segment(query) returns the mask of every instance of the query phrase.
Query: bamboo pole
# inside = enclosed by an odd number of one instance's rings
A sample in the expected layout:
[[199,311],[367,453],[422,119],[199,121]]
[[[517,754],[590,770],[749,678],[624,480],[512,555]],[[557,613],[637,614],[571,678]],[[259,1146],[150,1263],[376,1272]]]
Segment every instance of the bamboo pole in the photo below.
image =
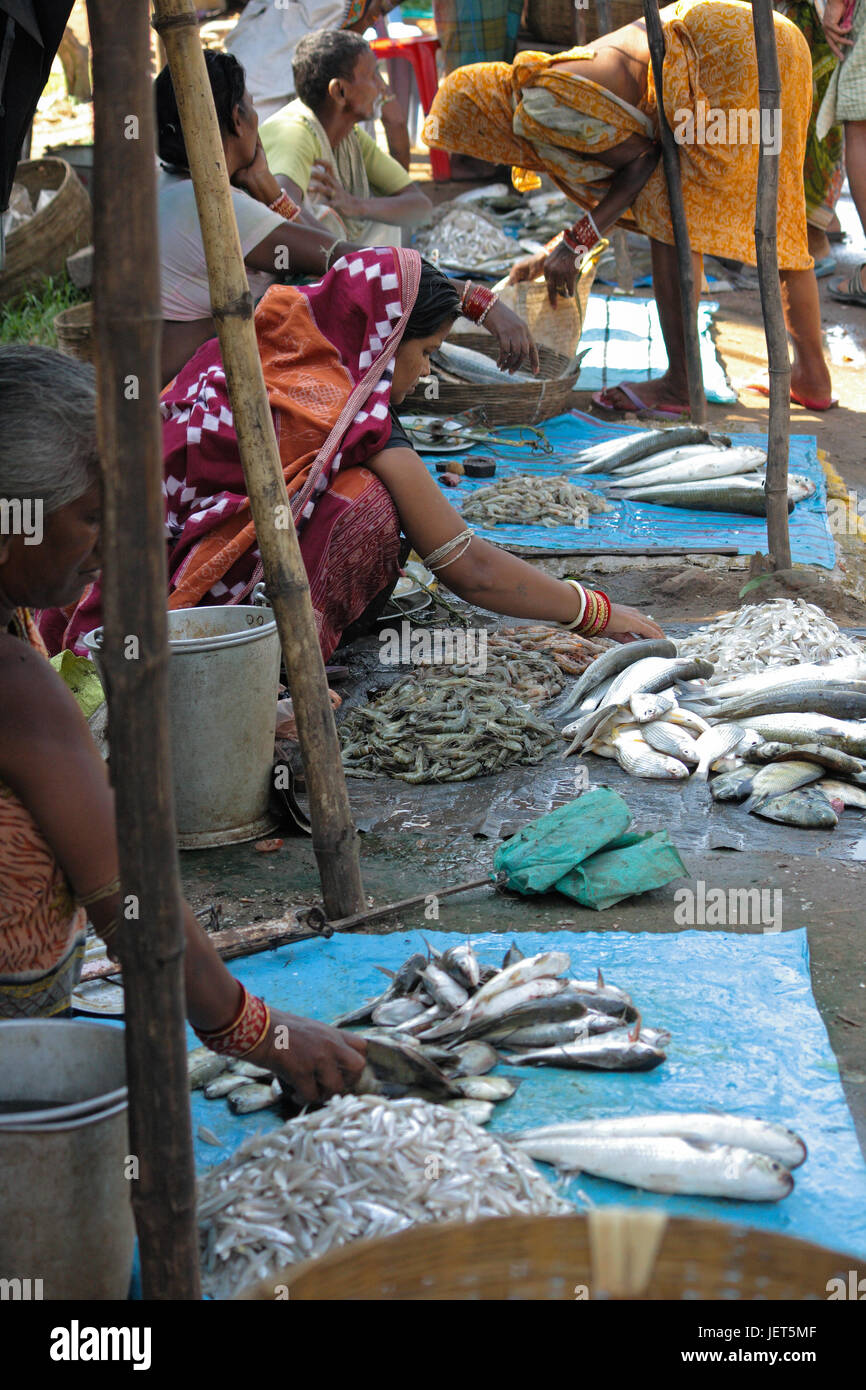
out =
[[117,944],[126,984],[126,1046],[131,1156],[138,1161],[130,1176],[145,1299],[198,1299],[200,1295],[193,1152],[187,1077],[183,967],[184,939],[173,804],[167,708],[168,661],[161,435],[158,412],[160,307],[147,0],[120,6],[113,0],[87,0],[93,56],[95,135],[94,202],[95,285],[94,304],[100,451],[105,464],[104,595],[106,641],[103,650],[110,723],[110,771],[115,785],[118,851],[124,910]]
[[665,113],[663,97],[663,68],[665,44],[657,0],[642,0],[656,93],[661,144],[677,258],[685,344],[685,358],[691,419],[698,424],[706,420],[706,402],[703,384],[696,310],[696,290],[683,197],[677,146]]
[[294,526],[282,522],[288,515],[288,500],[254,332],[253,306],[242,257],[219,130],[200,40],[193,0],[154,0],[155,25],[168,55],[194,187],[208,271],[213,316],[218,333],[245,480],[264,569],[268,597],[275,614],[292,697],[309,796],[313,845],[320,873],[327,916],[338,918],[361,910],[365,906],[358,854],[358,838],[352,821],[335,724],[309,594],[309,587]]
[[754,231],[762,313],[766,338],[769,379],[769,410],[766,479],[765,483],[769,562],[773,570],[791,568],[791,558],[788,513],[788,479],[791,369],[779,278],[777,250],[777,217],[779,154],[772,149],[771,136],[785,138],[780,128],[780,73],[771,0],[752,0],[753,20],[757,59],[761,133],[761,142]]

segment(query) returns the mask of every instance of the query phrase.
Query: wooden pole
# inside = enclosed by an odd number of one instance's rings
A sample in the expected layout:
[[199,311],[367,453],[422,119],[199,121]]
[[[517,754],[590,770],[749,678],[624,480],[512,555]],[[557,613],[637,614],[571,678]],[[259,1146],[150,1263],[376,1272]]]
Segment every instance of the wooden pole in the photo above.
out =
[[167,702],[168,649],[161,433],[158,413],[160,302],[147,0],[87,0],[93,54],[95,131],[94,206],[95,283],[94,304],[100,447],[105,476],[104,578],[105,640],[102,657],[106,677],[123,912],[117,942],[126,985],[126,1036],[132,1199],[138,1233],[144,1298],[177,1300],[200,1298],[193,1152],[187,1076],[183,969],[184,939],[172,793]]
[[686,367],[691,419],[698,424],[706,420],[706,402],[703,385],[696,308],[696,293],[688,231],[682,192],[678,148],[665,113],[663,97],[663,68],[665,44],[657,0],[642,0],[656,93],[661,144],[678,265],[680,294],[684,329]]
[[268,597],[275,614],[292,697],[309,796],[313,845],[320,873],[327,916],[337,918],[362,910],[365,904],[359,864],[357,835],[352,821],[333,713],[310,600],[309,587],[294,526],[286,524],[288,499],[254,331],[253,308],[235,220],[220,134],[192,0],[154,0],[155,27],[165,43],[180,115],[200,221],[209,278],[213,319],[216,323],[247,490],[264,569]]
[[756,46],[761,127],[761,149],[758,173],[755,225],[756,257],[769,372],[769,409],[766,481],[768,548],[771,569],[790,569],[791,561],[788,513],[788,478],[791,370],[778,269],[777,244],[777,210],[779,167],[778,143],[784,136],[781,125],[779,64],[771,0],[752,0],[753,24]]

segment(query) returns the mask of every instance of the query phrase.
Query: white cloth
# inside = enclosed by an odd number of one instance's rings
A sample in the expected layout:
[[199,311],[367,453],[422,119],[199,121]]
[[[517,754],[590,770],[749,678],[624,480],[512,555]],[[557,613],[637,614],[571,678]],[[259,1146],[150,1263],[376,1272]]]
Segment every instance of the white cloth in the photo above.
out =
[[[163,318],[172,321],[192,321],[211,317],[210,293],[203,244],[191,179],[161,170],[158,177],[157,207],[160,248],[161,300]],[[284,224],[283,218],[242,190],[232,187],[231,194],[244,258],[277,228]],[[254,300],[259,300],[276,277],[267,273],[247,269],[248,281]]]
[[307,34],[315,30],[340,28],[348,10],[347,0],[283,0],[278,7],[270,0],[250,0],[225,42],[225,49],[238,59],[245,68],[247,86],[261,121],[273,114],[294,95],[292,62],[297,44]]

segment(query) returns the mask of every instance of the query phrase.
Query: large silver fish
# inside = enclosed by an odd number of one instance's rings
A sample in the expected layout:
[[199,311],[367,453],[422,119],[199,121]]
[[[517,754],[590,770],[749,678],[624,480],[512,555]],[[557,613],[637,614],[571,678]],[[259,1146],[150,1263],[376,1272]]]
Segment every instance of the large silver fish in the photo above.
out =
[[660,1112],[633,1116],[622,1116],[566,1122],[523,1132],[515,1138],[520,1142],[543,1140],[556,1136],[579,1139],[666,1136],[745,1148],[775,1159],[790,1170],[802,1164],[808,1155],[805,1143],[795,1132],[778,1123],[728,1113],[700,1112]]
[[641,726],[641,731],[646,741],[653,749],[677,759],[684,764],[693,765],[699,761],[699,754],[696,750],[696,741],[688,731],[680,726],[663,719],[659,719]]
[[492,359],[480,352],[449,342],[443,342],[433,355],[433,360],[450,374],[469,382],[481,384],[501,384],[511,382],[537,382],[537,377],[519,370],[512,373],[501,370]]
[[741,697],[725,699],[713,708],[713,717],[739,721],[760,715],[782,713],[818,713],[850,719],[866,716],[866,681],[850,681],[844,684],[832,684],[817,681],[791,685],[788,689],[778,688]]
[[[722,479],[650,485],[616,494],[623,500],[684,509],[761,516],[766,516],[766,496],[762,482],[741,478],[730,477]],[[788,511],[793,511],[794,501],[789,497]]]
[[627,1138],[567,1138],[556,1136],[516,1141],[523,1150],[536,1160],[547,1162],[567,1171],[579,1171],[654,1192],[727,1198],[742,1201],[776,1201],[788,1195],[794,1184],[791,1172],[778,1160],[742,1147],[712,1144],[673,1136],[638,1136]]
[[860,809],[866,809],[866,787],[857,785],[830,778],[823,778],[814,784],[813,790],[822,794],[830,801],[841,801],[844,807],[852,807]]
[[615,677],[638,661],[648,657],[665,658],[677,657],[677,649],[674,643],[666,639],[652,639],[632,643],[618,644],[593,661],[568,690],[566,694],[551,707],[547,714],[550,719],[558,718],[574,708],[583,697],[609,679]]
[[519,1065],[542,1065],[570,1069],[583,1069],[613,1071],[646,1071],[661,1065],[666,1059],[666,1052],[641,1037],[634,1039],[630,1031],[620,1030],[578,1039],[571,1043],[514,1054],[512,1060]]
[[753,729],[767,740],[780,740],[794,745],[816,743],[841,749],[854,757],[866,757],[866,722],[849,719],[841,719],[819,713],[796,712],[744,717],[742,721],[745,727]]
[[692,425],[683,425],[664,428],[642,430],[582,449],[574,456],[573,463],[577,466],[571,471],[605,473],[632,462],[675,447],[707,442],[710,436],[704,427]]
[[620,480],[642,475],[664,468],[672,464],[707,456],[710,451],[707,444],[694,444],[670,449],[652,456],[617,468],[615,475],[615,486],[619,486]]
[[606,702],[610,705],[626,702],[635,692],[656,693],[667,689],[678,680],[706,679],[713,674],[714,667],[711,663],[702,659],[679,657],[670,659],[649,657],[629,666],[616,679],[606,695]]
[[676,758],[658,751],[650,745],[637,727],[616,728],[609,737],[614,747],[616,760],[624,770],[634,777],[653,779],[686,779],[689,775],[688,768]]
[[723,758],[732,753],[738,748],[743,738],[744,732],[740,726],[734,723],[721,723],[700,734],[694,745],[699,759],[694,775],[696,779],[706,781],[710,767],[717,759]]
[[755,814],[778,823],[804,828],[834,829],[838,822],[838,818],[827,797],[822,793],[808,786],[784,794],[762,799],[753,809]]
[[[708,448],[698,454],[679,459],[657,468],[649,468],[644,472],[630,476],[626,482],[629,494],[645,485],[655,487],[671,483],[688,483],[729,477],[754,471],[762,463],[766,462],[766,455],[762,450],[749,446],[739,448],[721,449]],[[619,485],[618,479],[611,487]]]
[[841,776],[856,778],[866,773],[866,762],[862,759],[854,757],[838,749],[816,743],[798,745],[783,743],[765,742],[751,751],[748,756],[748,760],[763,763],[781,761],[793,758],[800,761],[813,762]]
[[778,666],[747,674],[706,686],[699,697],[714,702],[782,689],[787,690],[793,687],[813,684],[817,681],[826,684],[844,684],[848,682],[866,679],[866,653],[855,656],[847,656],[822,663],[802,663],[792,666]]

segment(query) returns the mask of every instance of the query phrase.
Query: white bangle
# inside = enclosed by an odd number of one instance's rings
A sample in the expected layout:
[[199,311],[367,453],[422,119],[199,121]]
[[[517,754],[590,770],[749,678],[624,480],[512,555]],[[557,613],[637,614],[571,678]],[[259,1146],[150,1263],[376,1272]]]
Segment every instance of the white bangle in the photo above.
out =
[[563,581],[570,585],[578,592],[581,602],[580,610],[577,616],[571,623],[559,625],[568,631],[571,631],[577,628],[583,620],[587,604],[587,599],[586,592],[581,584],[575,580],[568,578]]

